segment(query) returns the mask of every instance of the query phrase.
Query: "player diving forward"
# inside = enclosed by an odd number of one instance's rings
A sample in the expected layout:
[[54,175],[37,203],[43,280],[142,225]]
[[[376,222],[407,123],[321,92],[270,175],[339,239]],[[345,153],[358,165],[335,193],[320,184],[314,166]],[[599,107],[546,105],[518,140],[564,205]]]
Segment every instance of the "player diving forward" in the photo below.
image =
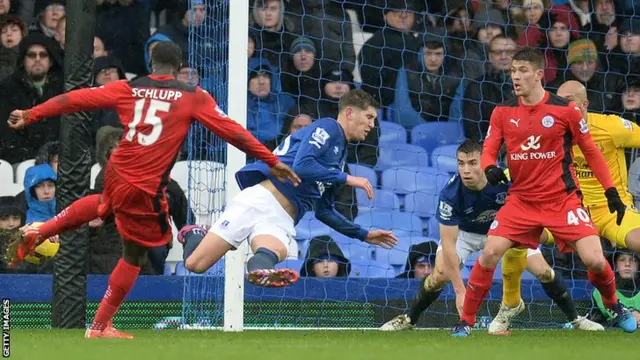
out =
[[253,284],[265,286],[286,286],[297,280],[299,274],[293,269],[274,269],[275,265],[287,257],[289,246],[295,235],[295,226],[306,211],[315,210],[315,216],[321,221],[344,235],[387,248],[394,246],[398,241],[391,231],[381,230],[368,231],[346,219],[334,209],[334,191],[337,185],[345,184],[363,189],[369,197],[373,198],[373,188],[366,178],[350,176],[342,171],[346,160],[347,145],[349,141],[362,141],[373,127],[377,112],[377,103],[368,93],[355,89],[340,98],[338,120],[328,118],[321,119],[287,137],[274,152],[282,162],[292,167],[302,181],[296,189],[289,182],[283,183],[277,181],[269,172],[268,166],[261,161],[245,166],[237,172],[236,179],[242,191],[229,203],[224,212],[211,228],[185,262],[185,268],[198,274],[206,271],[226,253],[248,239],[254,255],[247,263],[248,279]]
[[[627,209],[620,225],[616,224],[616,215],[610,212],[607,203],[607,198],[603,196],[604,190],[588,163],[583,153],[577,145],[573,147],[576,175],[579,181],[583,197],[583,201],[600,236],[609,240],[618,248],[628,248],[636,252],[640,252],[640,216],[633,206],[633,197],[628,191],[628,178],[626,162],[624,151],[624,147],[640,147],[640,128],[635,124],[616,115],[606,115],[588,112],[589,103],[584,85],[576,81],[568,81],[561,85],[557,91],[557,95],[569,101],[573,101],[580,109],[589,129],[592,139],[605,158],[614,183]],[[507,328],[510,320],[521,312],[515,305],[508,306],[505,302],[507,293],[512,294],[519,294],[511,298],[519,297],[520,291],[519,285],[505,280],[502,317],[505,321],[495,325]],[[549,236],[544,242],[553,242],[552,234],[545,232],[542,237]],[[518,276],[524,269],[517,269],[513,276]],[[503,261],[503,276],[506,274],[504,266],[507,263]],[[493,321],[490,329],[494,326]]]
[[504,171],[496,166],[496,160],[499,149],[505,142],[507,151],[512,184],[505,204],[498,212],[494,221],[491,225],[483,252],[474,265],[468,282],[460,321],[453,330],[452,336],[469,336],[479,308],[490,289],[496,265],[507,250],[514,247],[538,248],[544,227],[551,232],[559,249],[564,252],[577,251],[587,268],[588,280],[601,292],[604,304],[616,314],[619,327],[628,332],[634,332],[637,328],[637,322],[631,313],[621,305],[617,298],[614,273],[604,257],[598,233],[586,210],[582,206],[580,189],[573,165],[572,145],[578,145],[582,151],[598,181],[604,186],[609,211],[617,213],[617,223],[621,224],[625,211],[625,207],[609,173],[605,159],[592,140],[587,123],[578,107],[573,103],[545,91],[541,82],[544,70],[544,57],[540,51],[532,48],[523,48],[514,54],[511,64],[511,77],[517,98],[498,106],[493,110],[481,160],[488,182],[495,184],[508,181]]
[[[476,142],[467,140],[457,148],[458,172],[441,192],[438,206],[437,218],[440,223],[441,245],[438,247],[434,270],[422,283],[408,314],[399,315],[382,326],[381,331],[393,331],[411,329],[416,324],[419,317],[438,297],[447,281],[451,281],[456,295],[456,306],[461,313],[465,290],[460,273],[460,268],[471,253],[480,251],[484,246],[489,227],[495,216],[506,200],[509,184],[492,185],[488,183],[480,165],[482,146]],[[561,274],[555,274],[542,256],[539,249],[520,252],[516,250],[502,261],[505,269],[514,268],[523,265],[539,279],[546,294],[558,304],[575,328],[583,330],[604,330],[602,326],[583,317],[579,317]],[[504,333],[509,327],[499,320],[489,329],[490,333]],[[524,304],[520,298],[519,291],[516,299],[517,309],[524,309]],[[505,280],[515,283],[519,286],[521,273],[516,277],[511,277]],[[496,318],[505,317],[503,309]]]
[[180,48],[173,42],[161,42],[154,49],[151,60],[153,75],[139,77],[130,81],[124,80],[113,82],[99,88],[76,90],[56,97],[30,110],[15,110],[10,114],[9,127],[19,129],[44,118],[96,108],[115,108],[125,129],[123,139],[110,158],[104,173],[104,190],[102,194],[90,195],[76,201],[55,217],[38,227],[23,227],[24,238],[18,249],[14,264],[20,261],[44,239],[74,229],[98,217],[104,218],[114,215],[117,228],[123,239],[123,256],[109,277],[108,286],[92,324],[85,334],[86,338],[133,338],[130,334],[119,332],[112,327],[112,318],[133,286],[150,247],[165,245],[171,239],[166,192],[169,174],[181,145],[192,123],[196,120],[234,146],[268,163],[274,176],[282,179],[287,178],[298,183],[299,179],[288,166],[282,163],[245,129],[224,114],[211,96],[200,88],[183,84],[175,79],[181,64],[182,56]]

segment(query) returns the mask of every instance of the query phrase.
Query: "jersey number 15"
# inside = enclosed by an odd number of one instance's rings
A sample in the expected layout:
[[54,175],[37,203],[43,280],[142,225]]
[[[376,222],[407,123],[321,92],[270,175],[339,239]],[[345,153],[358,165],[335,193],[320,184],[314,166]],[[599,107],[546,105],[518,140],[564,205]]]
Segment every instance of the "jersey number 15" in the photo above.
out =
[[[128,126],[129,130],[124,138],[128,141],[133,141],[137,134],[137,142],[143,146],[149,146],[155,143],[159,138],[163,129],[162,119],[158,117],[157,112],[167,113],[170,111],[171,103],[158,100],[151,100],[148,109],[143,114],[143,111],[147,102],[147,99],[140,99],[135,102],[134,117],[133,121]],[[151,132],[147,134],[139,133],[137,127],[141,122],[152,126]]]

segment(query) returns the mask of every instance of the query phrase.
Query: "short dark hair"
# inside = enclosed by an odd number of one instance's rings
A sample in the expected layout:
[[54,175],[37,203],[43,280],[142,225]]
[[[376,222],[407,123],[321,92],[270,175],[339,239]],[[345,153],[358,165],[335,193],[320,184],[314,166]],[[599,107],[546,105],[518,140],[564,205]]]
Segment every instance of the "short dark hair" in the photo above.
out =
[[457,149],[457,153],[471,154],[477,152],[482,153],[483,147],[481,146],[483,145],[478,142],[470,139],[466,139],[462,144],[461,143]]
[[153,65],[160,66],[168,66],[172,68],[177,70],[181,67],[182,61],[182,52],[179,46],[173,42],[167,41],[162,41],[157,44],[153,49],[151,53],[151,61]]
[[431,40],[426,42],[424,47],[427,49],[432,50],[436,50],[442,48],[444,49],[444,43],[441,41],[435,40]]
[[370,107],[377,109],[379,108],[379,103],[368,93],[360,89],[351,90],[340,98],[339,107],[339,111],[342,111],[348,107],[356,107],[362,110],[364,110]]
[[540,69],[544,69],[545,65],[545,59],[543,54],[540,50],[530,47],[525,47],[518,50],[514,55],[512,59],[514,61],[525,61],[531,63],[536,70]]

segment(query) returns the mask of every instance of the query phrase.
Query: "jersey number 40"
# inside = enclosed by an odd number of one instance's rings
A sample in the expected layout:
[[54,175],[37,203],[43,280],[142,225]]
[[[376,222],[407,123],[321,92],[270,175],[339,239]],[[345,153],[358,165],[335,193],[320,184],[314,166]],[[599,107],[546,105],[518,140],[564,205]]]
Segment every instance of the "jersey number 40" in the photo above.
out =
[[[163,129],[162,119],[158,116],[157,112],[166,113],[170,112],[171,103],[169,102],[151,99],[146,112],[143,111],[148,100],[146,99],[140,99],[135,102],[134,117],[133,121],[128,126],[129,130],[124,138],[128,141],[133,141],[137,133],[137,142],[143,146],[149,146],[155,143],[159,138]],[[146,134],[140,133],[136,127],[142,122],[147,125],[151,125],[152,129],[150,133]]]

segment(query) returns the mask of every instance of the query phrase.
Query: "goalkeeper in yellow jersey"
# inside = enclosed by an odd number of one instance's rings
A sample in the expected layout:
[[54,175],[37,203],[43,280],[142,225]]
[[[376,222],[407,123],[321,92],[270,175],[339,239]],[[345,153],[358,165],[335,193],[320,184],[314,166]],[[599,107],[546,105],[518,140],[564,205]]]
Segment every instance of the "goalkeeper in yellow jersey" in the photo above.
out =
[[[621,224],[617,226],[616,219],[617,214],[610,212],[607,203],[607,199],[603,196],[604,190],[590,168],[581,151],[577,146],[573,147],[575,171],[582,191],[584,207],[589,211],[592,220],[598,229],[600,235],[619,248],[627,248],[635,252],[640,252],[640,215],[633,206],[633,197],[628,191],[628,178],[626,161],[624,151],[625,147],[640,147],[640,128],[635,124],[616,115],[605,115],[593,113],[588,113],[588,101],[585,87],[577,81],[567,81],[557,90],[557,95],[571,101],[575,102],[582,112],[594,142],[604,155],[613,180],[622,200],[628,206]],[[492,327],[497,327],[506,332],[510,320],[521,312],[513,299],[520,297],[520,283],[512,279],[519,279],[521,274],[525,270],[522,266],[515,269],[506,270],[508,253],[503,260],[503,283],[504,291],[503,304],[501,312],[490,326],[490,333]],[[543,242],[553,242],[553,235],[545,230],[543,234]],[[516,255],[515,250],[511,250],[511,256]],[[505,305],[507,297],[511,303]],[[499,325],[498,320],[503,320]],[[508,275],[511,279],[505,279]]]

